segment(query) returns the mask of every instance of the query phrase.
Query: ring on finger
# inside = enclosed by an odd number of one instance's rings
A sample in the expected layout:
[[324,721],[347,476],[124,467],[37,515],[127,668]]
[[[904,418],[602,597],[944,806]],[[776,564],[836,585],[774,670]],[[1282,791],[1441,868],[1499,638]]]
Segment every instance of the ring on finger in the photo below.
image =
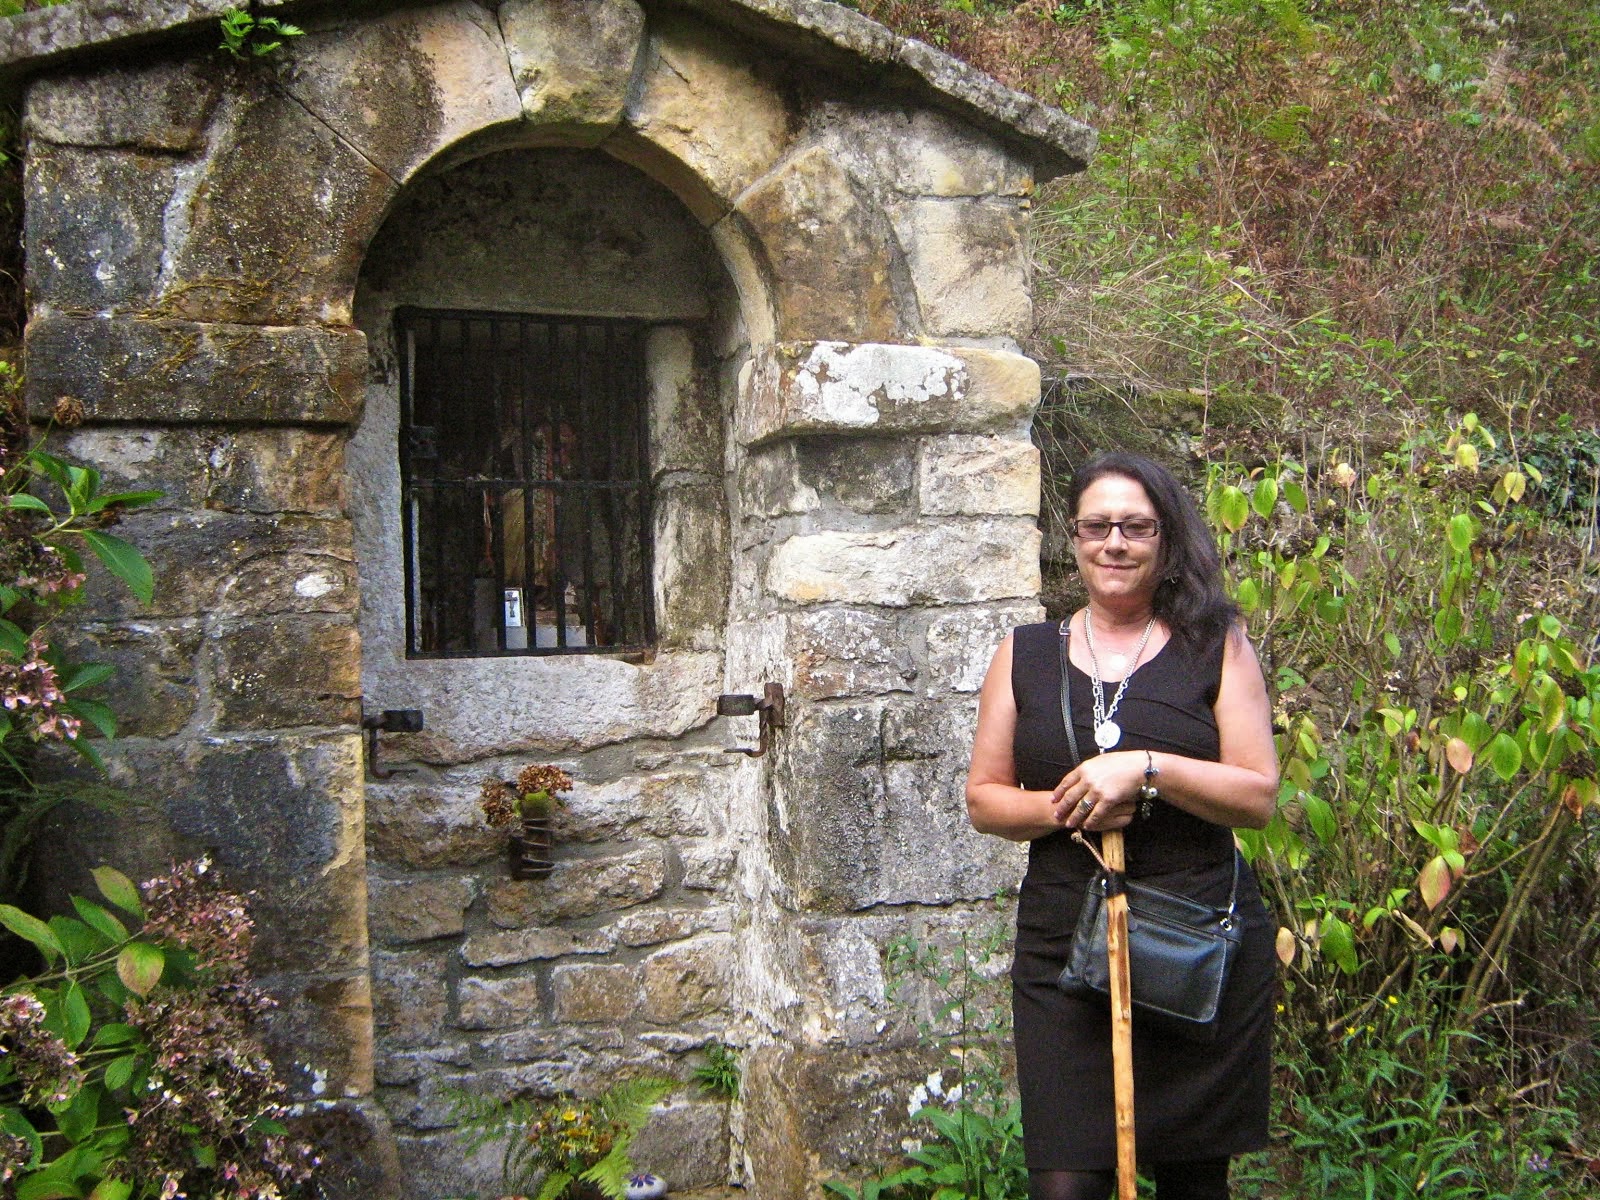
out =
[[1086,797],[1079,803],[1079,809],[1087,814],[1095,807],[1092,798]]

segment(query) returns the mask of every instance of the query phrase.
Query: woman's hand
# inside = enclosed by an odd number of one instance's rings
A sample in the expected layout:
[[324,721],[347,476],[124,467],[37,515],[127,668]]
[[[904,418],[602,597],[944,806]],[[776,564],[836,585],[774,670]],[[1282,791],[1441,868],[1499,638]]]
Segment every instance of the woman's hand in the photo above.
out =
[[1136,810],[1146,765],[1146,755],[1141,751],[1121,751],[1097,755],[1084,761],[1058,784],[1051,796],[1055,821],[1066,829],[1098,831],[1122,829],[1130,823]]

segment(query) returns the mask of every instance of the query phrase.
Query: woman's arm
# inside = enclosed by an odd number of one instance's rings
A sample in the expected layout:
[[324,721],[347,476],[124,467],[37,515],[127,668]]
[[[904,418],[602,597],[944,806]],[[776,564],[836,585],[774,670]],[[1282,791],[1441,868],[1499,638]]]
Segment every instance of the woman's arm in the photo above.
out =
[[1052,793],[1048,791],[1027,791],[1017,786],[1013,750],[1017,713],[1011,682],[1013,637],[1008,634],[994,654],[981,691],[977,725],[966,790],[969,818],[974,829],[1018,841],[1027,841],[1052,833],[1062,827],[1052,815]]
[[[1262,828],[1271,818],[1276,807],[1279,779],[1276,748],[1272,736],[1270,703],[1258,659],[1242,629],[1237,628],[1227,636],[1215,709],[1221,756],[1216,763],[1158,751],[1148,758],[1159,773],[1153,780],[1163,800],[1215,824],[1231,827]],[[1145,751],[1112,752],[1087,759],[1052,792],[1053,812],[1065,827],[1098,830],[1124,827],[1131,819],[1147,764]],[[1094,802],[1088,813],[1080,807],[1084,798]]]

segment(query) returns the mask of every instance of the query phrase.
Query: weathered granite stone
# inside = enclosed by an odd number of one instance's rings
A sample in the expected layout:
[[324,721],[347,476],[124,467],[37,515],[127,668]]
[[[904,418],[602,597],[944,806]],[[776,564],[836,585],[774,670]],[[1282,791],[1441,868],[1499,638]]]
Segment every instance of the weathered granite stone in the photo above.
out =
[[613,840],[639,833],[654,837],[705,836],[711,832],[709,815],[713,807],[725,811],[729,804],[728,784],[712,771],[670,770],[643,776],[630,776],[604,785],[579,787],[568,797],[566,809],[560,814],[558,836],[563,840]]
[[970,745],[972,714],[923,705],[857,704],[840,707],[805,707],[786,734],[783,765],[772,803],[774,862],[801,907],[815,911],[845,912],[888,903],[941,903],[986,897],[1014,879],[1015,849],[969,829],[963,797],[964,759],[949,754],[949,747]]
[[1032,173],[1024,161],[1007,152],[997,141],[975,131],[947,113],[919,108],[867,107],[859,103],[824,101],[811,110],[809,121],[813,134],[855,177],[871,181],[882,190],[912,196],[946,197],[1029,196],[1033,191]]
[[1038,449],[1028,439],[957,435],[924,439],[918,458],[918,508],[925,515],[1001,515],[1038,516],[1040,498],[1040,462]]
[[461,1],[402,9],[323,29],[314,28],[284,45],[278,77],[290,95],[394,181],[404,182],[438,154],[468,136],[517,124],[522,112],[507,64],[507,50],[494,19],[481,5]]
[[[711,721],[722,680],[721,654],[711,651],[664,651],[651,662],[636,664],[598,655],[434,660],[399,658],[400,648],[391,643],[366,653],[366,693],[368,708],[422,708],[428,714],[425,732],[393,740],[415,759],[442,764],[466,762],[490,755],[527,752],[556,753],[645,737],[676,738]],[[377,658],[385,649],[393,659]]]
[[396,953],[374,950],[371,955],[374,1030],[385,1047],[413,1046],[430,1042],[438,1038],[447,1018],[448,1002],[446,965],[441,953],[408,951]]
[[48,143],[65,146],[119,148],[176,153],[191,152],[198,147],[222,86],[222,74],[197,60],[141,63],[137,66],[115,66],[92,71],[43,76],[32,82],[26,94],[24,128],[30,140],[30,159]]
[[914,283],[925,332],[934,336],[1027,336],[1032,326],[1031,282],[1027,252],[1026,215],[1014,202],[967,200],[919,200],[892,207],[890,213]]
[[[895,241],[890,223],[867,189],[851,177],[819,146],[794,154],[738,197],[738,210],[752,230],[770,279],[778,337],[786,341],[835,337],[861,342],[888,342],[907,333],[909,324],[899,311],[894,297]],[[817,240],[822,230],[827,230],[828,250],[819,254]]]
[[645,21],[643,10],[631,0],[510,0],[499,7],[499,19],[525,118],[545,134],[588,145],[599,141],[621,122],[626,98],[643,44]]
[[472,976],[460,979],[457,989],[457,1016],[454,1024],[465,1029],[503,1029],[518,1025],[538,1023],[542,1018],[541,988],[535,976],[514,976],[494,979]]
[[117,673],[93,694],[109,706],[117,716],[119,737],[164,738],[179,733],[194,717],[199,697],[199,680],[194,665],[202,647],[203,631],[196,621],[121,624],[89,627],[58,627],[58,640],[75,661],[109,663]]
[[659,1025],[669,1025],[707,1015],[726,1006],[735,945],[731,935],[712,934],[657,951],[645,959],[642,969],[644,996],[641,1014],[646,1020]]
[[463,877],[390,879],[368,876],[368,914],[369,934],[374,942],[382,943],[422,941],[459,934],[464,931],[466,910],[472,902],[476,888],[473,879]]
[[504,1147],[502,1142],[491,1142],[469,1154],[458,1132],[450,1130],[419,1135],[403,1129],[397,1132],[396,1147],[406,1185],[404,1200],[418,1200],[462,1194],[489,1196],[500,1194]]
[[682,1192],[697,1188],[711,1188],[723,1185],[728,1177],[728,1124],[726,1107],[723,1103],[675,1095],[657,1105],[632,1143],[630,1157],[636,1167],[665,1179],[675,1191]]
[[720,479],[723,468],[722,411],[710,371],[697,362],[696,341],[689,328],[670,324],[652,329],[647,333],[645,357],[650,408],[649,430],[651,471],[659,477],[674,472],[691,472]]
[[285,328],[163,320],[81,319],[45,315],[29,322],[25,342],[29,365],[27,392],[30,414],[44,420],[60,395],[70,395],[82,402],[89,422],[349,424],[359,415],[366,365],[365,336],[354,330]]
[[995,518],[914,525],[872,533],[829,532],[795,535],[778,546],[767,568],[766,586],[773,595],[801,604],[850,602],[902,607],[910,605],[956,603],[1036,595],[1040,585],[1038,529],[1029,521]]
[[796,976],[813,991],[812,1011],[818,1015],[827,1036],[856,1047],[878,1043],[885,1025],[886,981],[883,971],[883,950],[878,940],[905,931],[898,923],[853,917],[807,918],[797,923],[801,961]]
[[493,882],[488,889],[488,911],[491,922],[502,928],[521,928],[535,921],[548,923],[631,907],[661,893],[665,883],[666,861],[660,848],[647,848],[612,857],[558,861],[550,878],[532,882],[502,880]]
[[27,246],[27,290],[36,313],[52,311],[87,313],[147,306],[154,295],[162,266],[165,210],[177,185],[178,165],[169,157],[126,151],[88,151],[40,144],[30,149],[26,159],[25,242]]
[[417,870],[472,866],[505,858],[507,833],[488,827],[479,805],[479,785],[458,787],[397,777],[385,782],[367,781],[366,820],[369,857],[390,867]]
[[371,987],[368,973],[364,970],[343,978],[323,976],[259,976],[259,981],[278,1003],[264,1020],[263,1041],[294,1097],[314,1101],[368,1095],[373,1087],[372,1031],[373,1023]]
[[344,515],[348,504],[344,458],[345,439],[342,434],[302,428],[221,429],[213,427],[175,427],[138,429],[121,426],[97,426],[74,429],[66,439],[66,453],[79,461],[92,462],[101,472],[107,490],[161,490],[164,494],[157,506],[262,513],[303,513],[324,516]]
[[735,854],[725,843],[707,841],[697,845],[692,844],[681,847],[680,856],[682,867],[681,885],[688,890],[717,892],[723,890],[733,874],[735,866]]
[[932,683],[959,692],[973,693],[980,689],[995,651],[1001,641],[1014,627],[1043,619],[1043,609],[1038,604],[993,608],[968,608],[940,613],[931,620],[927,628],[928,665]]
[[846,608],[830,608],[822,611],[791,614],[787,620],[787,644],[793,664],[794,695],[814,699],[904,691],[917,679],[918,667],[896,619],[876,613]]
[[774,346],[756,358],[737,419],[740,441],[754,446],[775,438],[826,433],[870,433],[879,434],[1012,431],[1030,416],[1039,402],[1039,367],[1021,355],[977,348],[804,342]]
[[795,459],[803,492],[813,492],[827,503],[835,503],[855,512],[868,513],[906,512],[912,497],[913,449],[906,441],[880,438],[820,436],[796,440]]
[[615,941],[610,931],[529,928],[510,931],[477,933],[466,938],[460,949],[461,959],[471,967],[501,967],[574,955],[588,955],[606,953],[614,949]]
[[728,588],[728,532],[725,495],[721,482],[691,476],[668,480],[657,487],[654,506],[653,554],[655,561],[657,632],[661,646],[692,645],[715,641],[715,630],[726,612]]
[[399,185],[287,93],[260,82],[229,93],[212,124],[211,150],[169,219],[180,234],[168,248],[169,258],[157,307],[162,316],[263,325],[349,324],[350,302],[364,250]]
[[692,909],[647,909],[625,915],[608,928],[620,944],[631,947],[648,946],[681,939],[703,932],[726,932],[731,929],[731,916],[725,908],[716,907]]
[[[640,139],[691,171],[700,189],[725,211],[747,187],[774,164],[791,141],[795,119],[779,89],[726,34],[692,19],[663,12],[653,14],[643,76],[628,104],[627,121]],[[710,224],[715,211],[702,211],[699,215]]]
[[240,622],[213,633],[214,663],[211,680],[218,707],[215,728],[227,730],[270,729],[312,725],[358,725],[361,718],[360,648],[358,631],[348,618],[320,619],[295,616]]
[[753,449],[740,459],[737,478],[741,506],[747,516],[775,517],[810,512],[822,506],[822,499],[815,487],[803,480],[799,467],[798,440],[790,439]]
[[388,1043],[382,1043],[375,1057],[375,1080],[381,1086],[410,1086],[415,1084],[426,1074],[437,1072],[439,1066],[469,1067],[472,1059],[470,1048],[460,1045],[431,1046],[421,1049],[391,1049]]
[[746,1051],[742,1094],[747,1113],[745,1153],[762,1167],[761,1194],[776,1197],[813,1195],[824,1179],[877,1176],[885,1163],[903,1154],[901,1139],[912,1133],[906,1107],[912,1088],[940,1063],[932,1049],[876,1050],[872,1054],[840,1053],[838,1049],[785,1042],[754,1047]]
[[557,965],[551,972],[551,986],[553,997],[552,1017],[555,1021],[580,1024],[602,1022],[614,1025],[622,1024],[631,1018],[638,1007],[641,998],[639,973],[634,967],[620,964]]

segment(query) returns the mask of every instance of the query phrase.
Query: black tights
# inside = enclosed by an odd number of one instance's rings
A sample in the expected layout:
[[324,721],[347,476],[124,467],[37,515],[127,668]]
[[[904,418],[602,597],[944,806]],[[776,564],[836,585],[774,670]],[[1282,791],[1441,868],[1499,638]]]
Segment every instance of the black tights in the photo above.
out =
[[[1228,1200],[1228,1157],[1152,1164],[1150,1171],[1155,1183],[1157,1200]],[[1115,1173],[1111,1171],[1062,1171],[1034,1170],[1029,1173],[1029,1200],[1108,1200],[1115,1184]]]

